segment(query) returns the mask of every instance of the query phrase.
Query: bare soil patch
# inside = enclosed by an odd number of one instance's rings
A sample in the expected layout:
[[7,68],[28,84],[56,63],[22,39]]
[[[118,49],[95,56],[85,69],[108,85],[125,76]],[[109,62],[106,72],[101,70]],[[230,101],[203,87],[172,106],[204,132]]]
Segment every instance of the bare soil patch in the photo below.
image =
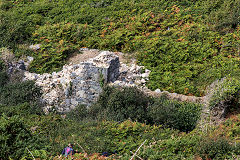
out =
[[88,60],[88,59],[96,57],[98,54],[99,56],[100,51],[96,49],[89,49],[87,50],[87,49],[80,52],[81,53],[76,53],[71,56],[68,60],[68,63],[71,64],[79,64],[81,62]]
[[[92,49],[84,48],[79,52],[74,54],[69,58],[67,63],[70,64],[79,64],[79,63],[87,60],[91,58],[93,58],[100,54],[101,51],[97,49]],[[136,64],[136,59],[132,58],[133,55],[123,54],[125,53],[119,52],[113,52],[119,57],[119,61],[126,64]]]

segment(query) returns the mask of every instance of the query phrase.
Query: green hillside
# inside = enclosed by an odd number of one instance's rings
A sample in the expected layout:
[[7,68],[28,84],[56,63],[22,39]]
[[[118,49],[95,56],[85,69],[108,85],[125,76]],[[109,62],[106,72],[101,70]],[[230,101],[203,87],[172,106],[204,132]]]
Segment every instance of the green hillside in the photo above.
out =
[[[223,121],[217,126],[209,124],[202,126],[196,126],[200,120],[202,105],[171,100],[164,96],[156,98],[150,97],[135,88],[119,88],[104,87],[99,99],[90,109],[85,106],[77,106],[75,110],[65,114],[61,113],[51,112],[47,115],[44,114],[38,101],[42,90],[31,81],[22,82],[9,76],[6,72],[7,67],[1,59],[0,62],[0,159],[50,159],[59,159],[62,149],[69,143],[75,143],[75,147],[80,153],[75,155],[75,159],[106,159],[100,156],[102,152],[109,152],[109,159],[130,159],[139,146],[145,142],[139,150],[135,159],[168,160],[189,159],[187,160],[236,159],[240,156],[240,117],[239,113],[240,99],[240,0],[176,0],[172,1],[162,0],[0,0],[0,53],[8,48],[17,58],[35,57],[30,66],[30,72],[41,73],[59,71],[71,56],[79,52],[80,48],[92,48],[111,51],[122,52],[129,57],[135,57],[138,63],[151,71],[147,87],[153,90],[158,89],[187,95],[202,96],[206,95],[206,88],[213,82],[227,76],[214,88],[213,94],[210,100],[210,110],[222,105],[228,106],[228,113]],[[34,51],[28,48],[32,44],[41,44],[40,49]]]
[[[162,0],[75,0],[60,1],[38,0],[34,1],[22,0],[15,1],[9,0],[2,0],[0,6],[1,10],[0,15],[1,19],[0,30],[0,47],[10,47],[17,56],[30,55],[34,57],[34,61],[31,65],[31,71],[40,73],[60,70],[62,66],[70,55],[82,47],[95,48],[104,50],[119,51],[131,54],[137,57],[138,63],[145,66],[152,71],[148,85],[153,90],[159,88],[162,90],[190,95],[202,96],[206,87],[215,80],[230,75],[235,77],[239,77],[239,40],[240,0],[205,0],[201,1],[191,0],[168,1]],[[38,43],[42,44],[41,50],[34,52],[28,50],[25,45]]]

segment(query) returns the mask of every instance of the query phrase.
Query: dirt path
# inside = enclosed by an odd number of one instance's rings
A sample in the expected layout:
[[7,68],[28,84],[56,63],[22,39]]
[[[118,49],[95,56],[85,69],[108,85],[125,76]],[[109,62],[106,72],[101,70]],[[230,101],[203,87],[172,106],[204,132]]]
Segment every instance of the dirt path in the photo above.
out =
[[96,57],[98,54],[99,56],[100,51],[96,49],[83,49],[82,48],[81,53],[76,53],[68,59],[68,63],[71,64],[79,64],[81,62],[88,60],[88,59]]
[[[80,49],[81,52],[80,53],[76,53],[74,54],[69,58],[67,63],[70,64],[79,64],[79,63],[87,60],[91,58],[93,58],[100,54],[101,51],[96,49],[93,49],[84,48]],[[121,63],[130,64],[136,64],[136,60],[133,58],[129,58],[129,55],[126,55],[120,52],[114,52],[119,58],[120,63],[123,62]]]

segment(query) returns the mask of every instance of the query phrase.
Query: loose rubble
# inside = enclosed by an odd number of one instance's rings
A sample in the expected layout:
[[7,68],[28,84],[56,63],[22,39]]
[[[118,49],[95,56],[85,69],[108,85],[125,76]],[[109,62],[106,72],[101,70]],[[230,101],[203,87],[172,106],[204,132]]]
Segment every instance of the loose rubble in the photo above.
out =
[[131,64],[130,66],[126,66],[128,65],[121,62],[120,69],[120,74],[117,80],[109,84],[110,85],[116,86],[135,87],[146,86],[146,84],[149,79],[148,79],[150,72],[150,70],[146,69],[145,70],[143,66],[139,66],[135,64]]

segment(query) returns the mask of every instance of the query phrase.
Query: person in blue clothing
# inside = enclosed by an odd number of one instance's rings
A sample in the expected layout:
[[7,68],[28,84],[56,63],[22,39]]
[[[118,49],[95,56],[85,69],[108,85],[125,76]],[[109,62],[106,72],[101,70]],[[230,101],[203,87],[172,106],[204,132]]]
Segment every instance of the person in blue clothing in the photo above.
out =
[[62,154],[63,155],[66,157],[69,155],[73,155],[75,152],[73,148],[73,144],[68,144],[68,146],[67,147],[63,149]]

